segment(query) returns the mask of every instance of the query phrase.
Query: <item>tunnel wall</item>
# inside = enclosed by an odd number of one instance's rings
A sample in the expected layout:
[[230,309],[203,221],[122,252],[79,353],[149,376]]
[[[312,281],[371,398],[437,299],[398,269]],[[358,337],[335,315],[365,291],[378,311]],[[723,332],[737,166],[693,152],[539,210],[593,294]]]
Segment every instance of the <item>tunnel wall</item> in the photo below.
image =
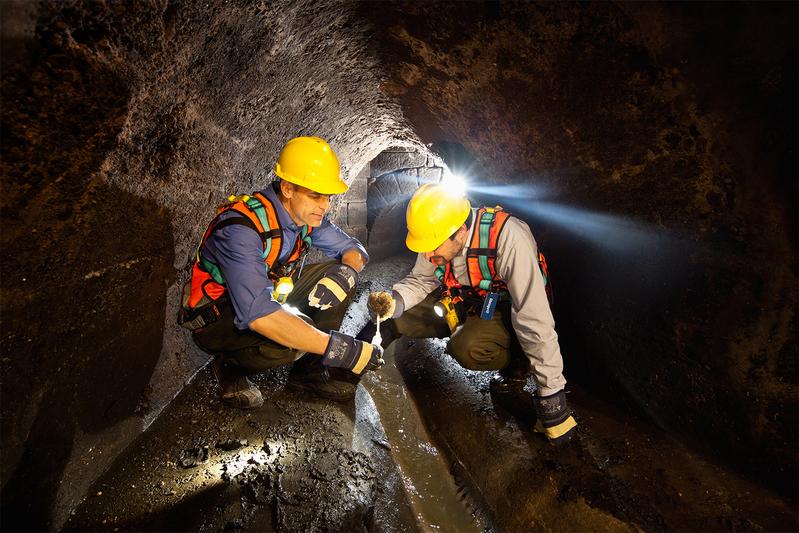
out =
[[[2,153],[2,359],[2,530],[56,530],[92,482],[149,423],[208,359],[175,324],[178,295],[198,239],[218,203],[231,193],[245,193],[267,185],[279,147],[292,136],[310,133],[328,139],[339,156],[347,182],[387,145],[418,142],[403,123],[399,109],[380,93],[381,75],[365,42],[365,26],[354,23],[349,8],[336,2],[225,2],[3,2]],[[337,220],[346,222],[346,205],[337,205]]]
[[379,35],[381,61],[391,77],[385,90],[402,101],[404,111],[425,143],[443,141],[458,144],[472,157],[481,200],[502,205],[526,219],[547,256],[555,288],[554,310],[566,361],[566,375],[630,410],[645,414],[718,459],[727,460],[795,496],[797,432],[796,246],[796,5],[776,3],[698,4],[439,2],[431,5],[406,2],[376,9],[373,3],[361,4],[363,14],[385,29]]

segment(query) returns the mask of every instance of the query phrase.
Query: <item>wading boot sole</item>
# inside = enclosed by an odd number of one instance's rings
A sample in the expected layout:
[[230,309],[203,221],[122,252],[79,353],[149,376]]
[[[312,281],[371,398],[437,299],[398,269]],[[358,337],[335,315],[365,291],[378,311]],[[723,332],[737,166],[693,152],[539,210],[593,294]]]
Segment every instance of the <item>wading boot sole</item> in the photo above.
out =
[[250,382],[250,387],[246,389],[234,392],[220,394],[221,401],[227,405],[242,409],[254,409],[262,406],[264,402],[263,396],[259,389]]

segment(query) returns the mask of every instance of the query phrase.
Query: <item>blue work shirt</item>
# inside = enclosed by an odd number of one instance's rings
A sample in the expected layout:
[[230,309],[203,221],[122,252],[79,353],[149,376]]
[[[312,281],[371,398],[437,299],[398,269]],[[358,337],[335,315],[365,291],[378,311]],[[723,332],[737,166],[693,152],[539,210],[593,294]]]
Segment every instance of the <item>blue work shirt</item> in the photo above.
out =
[[[234,325],[241,330],[247,329],[253,321],[281,309],[281,305],[272,299],[273,283],[268,277],[263,256],[263,243],[257,232],[246,226],[234,224],[213,232],[206,242],[202,252],[203,257],[216,264],[221,270],[226,282],[227,293],[235,311]],[[312,245],[326,255],[337,260],[348,250],[357,249],[368,262],[368,256],[362,244],[331,222],[325,216],[320,226],[312,229]],[[280,201],[274,184],[259,192],[273,202],[282,231],[281,249],[278,258],[278,263],[284,263],[292,252],[302,228],[295,223]],[[232,213],[221,216],[221,221],[236,215]]]

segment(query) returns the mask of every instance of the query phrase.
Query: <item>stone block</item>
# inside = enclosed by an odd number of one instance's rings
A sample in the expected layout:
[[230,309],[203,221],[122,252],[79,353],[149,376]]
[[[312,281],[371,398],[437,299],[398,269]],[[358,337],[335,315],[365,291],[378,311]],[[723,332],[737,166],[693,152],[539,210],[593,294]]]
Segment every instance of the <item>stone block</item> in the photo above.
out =
[[419,185],[426,183],[437,183],[441,180],[443,173],[443,169],[440,167],[425,167],[418,170]]
[[376,218],[369,233],[368,249],[370,256],[373,260],[391,256],[398,253],[407,252],[404,243],[406,227],[405,224],[405,214],[407,202],[402,202],[387,208]]
[[368,202],[373,203],[387,205],[394,203],[395,201],[410,195],[416,190],[417,186],[416,171],[410,172],[396,172],[385,175],[377,179],[368,190]]
[[426,160],[426,155],[418,152],[381,152],[371,163],[370,176],[377,177],[400,169],[415,168],[425,166]]
[[359,201],[366,201],[367,197],[367,177],[357,177],[350,182],[350,187],[345,194],[345,197],[348,202]]
[[343,201],[338,201],[331,209],[328,214],[327,217],[331,222],[340,227],[347,226],[347,217],[348,211],[347,206],[347,202]]
[[359,226],[350,226],[345,230],[347,234],[359,240],[365,247],[367,242],[368,233],[366,225],[361,225]]
[[366,202],[350,202],[347,206],[347,226],[357,226],[361,225],[365,226],[367,222],[367,206]]
[[371,164],[367,162],[367,164],[363,166],[355,176],[356,180],[358,178],[368,178],[370,175]]

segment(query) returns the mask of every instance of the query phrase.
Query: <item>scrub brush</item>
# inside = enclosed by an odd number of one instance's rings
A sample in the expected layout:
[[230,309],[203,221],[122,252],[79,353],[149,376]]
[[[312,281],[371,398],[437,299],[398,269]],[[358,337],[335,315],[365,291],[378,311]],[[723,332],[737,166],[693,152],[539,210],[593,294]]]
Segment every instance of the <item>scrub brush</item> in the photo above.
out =
[[382,341],[382,337],[380,333],[380,323],[383,317],[389,315],[391,312],[391,307],[394,302],[392,297],[389,293],[381,291],[382,292],[374,292],[369,295],[368,302],[368,308],[372,310],[376,316],[376,331],[371,344],[381,345]]

